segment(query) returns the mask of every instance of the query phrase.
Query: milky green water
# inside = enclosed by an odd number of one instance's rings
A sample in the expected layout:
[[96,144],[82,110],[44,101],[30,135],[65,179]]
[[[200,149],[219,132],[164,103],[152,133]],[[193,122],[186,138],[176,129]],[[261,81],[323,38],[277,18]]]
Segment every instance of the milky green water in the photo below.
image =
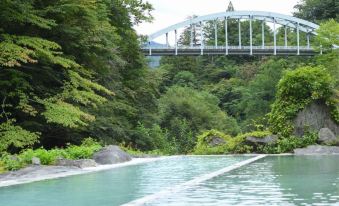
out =
[[[328,206],[339,205],[339,156],[280,156],[276,157],[267,157],[189,188],[176,193],[171,193],[146,205],[171,205],[175,206],[188,205],[217,205],[284,205],[324,205]],[[0,206],[107,206],[120,205],[175,186],[201,176],[218,170],[249,158],[250,157],[227,157],[176,157],[138,165],[116,168],[111,170],[76,176],[9,187],[0,188]]]
[[111,170],[76,176],[27,184],[8,187],[0,188],[0,206],[107,206],[119,205],[142,197],[190,180],[198,176],[212,172],[244,160],[248,159],[248,157],[239,157],[176,157],[157,161],[143,164],[117,168]]
[[249,205],[253,206],[258,205],[280,205],[284,206],[293,205],[325,205],[323,206],[339,205],[339,156],[282,156],[278,157],[267,157],[258,161],[205,182],[200,185],[170,196],[166,198],[160,199],[150,205],[174,205],[172,206],[188,205],[192,206],[199,205]]

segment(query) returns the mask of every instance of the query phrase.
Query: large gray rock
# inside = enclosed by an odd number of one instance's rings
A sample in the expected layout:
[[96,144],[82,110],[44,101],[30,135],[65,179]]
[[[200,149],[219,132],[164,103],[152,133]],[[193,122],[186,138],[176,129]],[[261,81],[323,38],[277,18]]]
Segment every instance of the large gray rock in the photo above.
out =
[[33,157],[32,160],[32,164],[35,165],[41,165],[41,162],[39,158],[35,157]]
[[105,147],[100,150],[93,155],[93,159],[94,159],[96,163],[103,165],[111,164],[115,164],[124,162],[129,161],[132,159],[131,156],[122,150],[117,146],[113,145],[111,145],[106,147]]
[[44,176],[48,176],[47,177],[52,175],[59,174],[76,171],[80,171],[81,169],[77,167],[52,166],[32,165],[27,167],[26,167],[17,171],[13,171],[0,175],[0,184],[2,180],[3,181],[9,181],[13,180],[16,181],[20,181],[26,179],[39,178]]
[[322,155],[337,154],[339,155],[339,147],[333,146],[326,146],[316,145],[312,145],[305,148],[299,149],[295,149],[294,152],[297,155],[313,155],[318,154]]
[[320,143],[327,144],[336,144],[338,142],[337,138],[333,132],[328,128],[324,128],[320,129],[320,130],[318,134],[318,140]]
[[210,147],[214,147],[219,146],[225,144],[226,144],[226,142],[223,138],[216,136],[211,136],[213,137],[209,137],[209,138],[208,142],[207,142]]
[[268,136],[260,138],[258,137],[251,137],[253,136],[246,137],[246,142],[257,144],[273,144],[277,142],[278,138],[278,136],[274,135],[268,135]]
[[337,137],[339,134],[339,125],[333,121],[331,117],[329,108],[323,103],[315,102],[305,108],[305,109],[298,113],[297,117],[294,120],[294,135],[301,137],[302,136],[308,131],[314,132],[318,132],[321,128],[329,128]]
[[15,161],[20,161],[20,159],[15,155],[10,155],[9,158],[10,160]]
[[96,167],[97,165],[95,161],[91,159],[72,160],[64,159],[59,159],[56,161],[56,165],[58,166],[75,167],[81,168]]

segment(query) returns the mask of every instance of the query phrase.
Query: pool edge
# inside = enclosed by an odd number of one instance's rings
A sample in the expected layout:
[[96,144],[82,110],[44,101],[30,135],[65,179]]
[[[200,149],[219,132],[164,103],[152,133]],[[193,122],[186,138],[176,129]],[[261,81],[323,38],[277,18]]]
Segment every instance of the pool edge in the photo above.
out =
[[161,160],[169,158],[171,158],[171,156],[165,156],[167,157],[151,158],[135,158],[128,162],[110,165],[103,165],[96,167],[85,168],[77,170],[64,172],[60,173],[55,173],[44,175],[39,177],[23,178],[18,177],[18,179],[12,180],[10,180],[0,181],[0,188],[13,186],[17,185],[26,184],[43,181],[57,179],[67,177],[92,173],[102,171],[118,168],[147,163]]

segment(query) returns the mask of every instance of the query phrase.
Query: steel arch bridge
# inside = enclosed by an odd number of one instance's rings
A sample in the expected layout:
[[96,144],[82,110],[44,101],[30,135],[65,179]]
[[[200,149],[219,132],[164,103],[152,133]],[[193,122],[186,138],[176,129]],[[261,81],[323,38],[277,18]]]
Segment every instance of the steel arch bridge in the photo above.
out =
[[[141,48],[143,52],[146,56],[163,56],[184,55],[188,55],[192,56],[197,55],[304,55],[309,56],[317,54],[310,46],[310,35],[317,35],[316,31],[319,27],[317,24],[298,18],[277,13],[261,11],[233,11],[231,12],[222,12],[194,18],[184,21],[168,27],[148,36],[148,44],[143,45]],[[214,20],[214,45],[205,45],[204,41],[205,37],[204,31],[202,27],[204,22],[209,22]],[[229,45],[229,35],[228,20],[238,20],[238,39],[239,45]],[[261,35],[262,39],[261,46],[253,46],[253,32],[252,23],[254,20],[262,22],[262,28]],[[242,45],[241,36],[241,20],[249,21],[249,32],[250,45]],[[183,28],[189,28],[190,32],[190,45],[178,45],[178,30]],[[265,45],[265,29],[266,22],[273,24],[273,46],[269,46]],[[225,30],[225,45],[218,45],[218,21],[223,21]],[[296,46],[289,46],[287,38],[287,27],[296,30],[297,37]],[[284,45],[277,45],[277,25],[281,25],[285,28],[284,39]],[[201,27],[200,38],[201,43],[198,45],[193,44],[193,31],[196,25]],[[158,46],[153,46],[151,43],[157,38],[165,35],[166,41],[166,45]],[[307,45],[300,45],[300,32],[305,32],[307,37]],[[169,33],[174,31],[175,39],[174,47],[169,44]]]

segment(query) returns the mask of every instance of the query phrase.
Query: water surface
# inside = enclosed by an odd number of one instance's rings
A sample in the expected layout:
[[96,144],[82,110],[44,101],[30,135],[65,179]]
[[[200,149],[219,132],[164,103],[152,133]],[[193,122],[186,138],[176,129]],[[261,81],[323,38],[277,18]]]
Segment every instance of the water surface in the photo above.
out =
[[227,157],[175,157],[143,164],[117,168],[111,170],[76,176],[27,184],[8,187],[0,188],[0,206],[96,206],[110,206],[119,205],[142,197],[190,180],[197,176],[212,172],[249,158],[240,156],[234,157]]
[[339,205],[339,156],[281,156],[277,157],[267,157],[251,164],[205,182],[197,186],[173,195],[169,197],[158,200],[150,205],[171,205],[175,206],[186,205],[250,205],[282,205],[286,206],[291,205],[325,205],[323,206]]

